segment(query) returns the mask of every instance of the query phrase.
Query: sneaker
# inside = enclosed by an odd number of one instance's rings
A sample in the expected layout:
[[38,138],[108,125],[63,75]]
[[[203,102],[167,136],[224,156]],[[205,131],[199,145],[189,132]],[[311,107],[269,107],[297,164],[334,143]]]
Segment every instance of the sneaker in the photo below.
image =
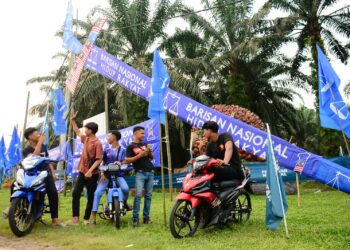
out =
[[152,224],[152,220],[151,222],[150,218],[144,218],[143,221],[144,224]]
[[139,219],[133,219],[133,227],[139,227]]

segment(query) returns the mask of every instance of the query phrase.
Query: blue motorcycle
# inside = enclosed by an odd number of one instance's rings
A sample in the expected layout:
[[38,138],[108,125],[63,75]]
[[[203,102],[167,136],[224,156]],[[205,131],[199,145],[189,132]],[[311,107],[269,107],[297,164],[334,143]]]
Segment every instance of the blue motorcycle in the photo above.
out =
[[106,220],[114,220],[115,225],[118,230],[120,227],[120,218],[126,214],[127,210],[124,206],[124,200],[122,191],[117,180],[119,170],[120,171],[125,171],[129,170],[128,165],[126,164],[118,165],[112,164],[101,166],[100,165],[99,170],[108,173],[110,182],[106,190],[107,194],[107,205],[103,206],[103,212],[98,213],[100,218]]
[[47,164],[51,161],[47,158],[32,155],[24,159],[21,163],[21,168],[17,171],[16,178],[14,185],[14,192],[11,197],[11,203],[8,215],[9,224],[11,229],[14,234],[20,237],[24,236],[32,231],[35,221],[40,220],[46,211],[45,198],[46,190],[44,181],[48,174],[47,170],[39,171],[43,164]]

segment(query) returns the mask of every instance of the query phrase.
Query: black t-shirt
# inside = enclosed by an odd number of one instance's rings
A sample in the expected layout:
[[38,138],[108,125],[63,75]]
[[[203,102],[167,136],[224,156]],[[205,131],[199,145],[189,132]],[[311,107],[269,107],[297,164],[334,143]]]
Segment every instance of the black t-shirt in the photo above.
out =
[[218,159],[224,160],[226,148],[225,150],[225,144],[230,141],[232,142],[233,146],[233,150],[231,159],[229,163],[230,166],[236,168],[240,169],[241,167],[241,162],[239,156],[238,150],[234,143],[233,139],[231,134],[230,134],[226,132],[221,134],[220,134],[217,141],[215,142],[209,142],[207,146],[207,150],[206,154],[211,157]]
[[[141,171],[148,172],[152,171],[154,167],[149,157],[143,157],[141,158],[140,158],[134,162],[133,161],[133,166],[136,172]],[[145,143],[136,143],[132,142],[127,148],[126,153],[126,157],[128,157],[130,158],[135,156],[141,152],[141,150],[146,150],[147,146],[147,144]]]
[[[29,154],[33,154],[35,150],[36,149],[32,147],[28,145],[28,146],[24,148],[22,152],[23,158],[26,158]],[[49,155],[47,149],[48,148],[44,145],[42,145],[41,150],[40,156],[43,157],[48,157]],[[40,170],[42,171],[45,170],[49,170],[49,164],[43,164]],[[49,172],[50,174],[50,171]]]

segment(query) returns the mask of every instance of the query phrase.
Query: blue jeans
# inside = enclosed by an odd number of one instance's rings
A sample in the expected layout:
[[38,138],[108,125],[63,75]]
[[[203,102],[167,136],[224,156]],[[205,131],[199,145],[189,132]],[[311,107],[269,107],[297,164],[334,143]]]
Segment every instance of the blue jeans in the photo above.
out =
[[134,201],[133,215],[133,219],[138,219],[139,217],[140,204],[142,195],[143,188],[145,191],[143,217],[145,219],[149,219],[151,204],[152,193],[153,189],[154,177],[154,173],[152,172],[137,172],[135,178],[135,187],[136,191]]
[[[102,197],[109,183],[109,179],[107,178],[102,184],[100,181],[94,194],[94,196],[92,212],[97,212],[101,197]],[[123,177],[118,177],[117,180],[121,189],[123,193],[124,202],[125,201],[127,201],[129,193],[129,188],[127,183]]]

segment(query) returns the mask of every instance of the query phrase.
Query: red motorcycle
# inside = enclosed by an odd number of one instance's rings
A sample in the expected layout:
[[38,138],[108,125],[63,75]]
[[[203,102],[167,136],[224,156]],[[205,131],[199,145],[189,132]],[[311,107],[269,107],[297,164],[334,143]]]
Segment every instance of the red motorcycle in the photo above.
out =
[[170,218],[170,227],[172,235],[176,238],[188,237],[192,236],[196,232],[197,228],[205,228],[212,225],[221,224],[227,225],[230,222],[239,223],[248,220],[252,211],[250,194],[245,190],[249,185],[250,174],[248,169],[244,169],[245,177],[243,181],[234,180],[230,181],[225,181],[218,183],[212,183],[214,176],[213,170],[217,165],[217,161],[205,155],[203,155],[196,158],[193,164],[193,172],[188,174],[183,181],[183,186],[181,192],[177,197],[177,201],[173,207]]

